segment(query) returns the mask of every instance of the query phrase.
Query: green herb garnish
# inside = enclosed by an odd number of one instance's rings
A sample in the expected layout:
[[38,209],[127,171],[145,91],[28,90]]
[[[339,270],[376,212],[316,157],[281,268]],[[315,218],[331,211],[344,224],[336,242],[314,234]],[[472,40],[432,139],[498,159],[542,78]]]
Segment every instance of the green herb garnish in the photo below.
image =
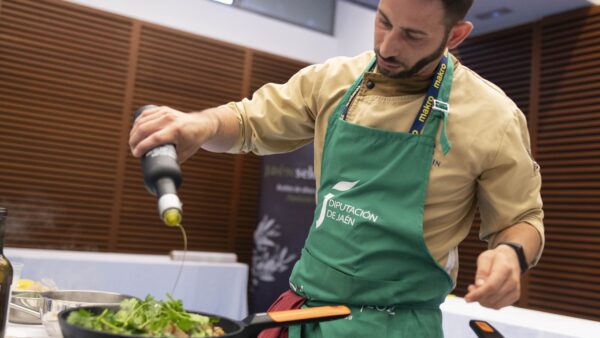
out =
[[144,301],[133,298],[123,300],[120,304],[120,308],[117,312],[107,309],[97,315],[83,309],[70,313],[66,321],[70,324],[93,330],[111,333],[149,337],[172,337],[181,338],[212,337],[224,335],[223,329],[213,324],[218,323],[218,319],[191,313],[185,312],[181,301],[173,299],[171,295],[167,295],[168,299],[164,301],[157,301],[149,294]]

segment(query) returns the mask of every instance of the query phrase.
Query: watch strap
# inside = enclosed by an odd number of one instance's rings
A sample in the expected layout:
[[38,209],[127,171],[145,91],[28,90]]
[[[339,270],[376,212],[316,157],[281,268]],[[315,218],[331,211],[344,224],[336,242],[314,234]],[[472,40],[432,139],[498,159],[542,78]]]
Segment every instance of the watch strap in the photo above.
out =
[[529,264],[525,256],[523,248],[521,244],[513,242],[509,242],[505,241],[506,242],[501,242],[496,245],[496,247],[503,244],[509,246],[514,249],[517,255],[521,272],[521,274],[524,274],[529,268]]

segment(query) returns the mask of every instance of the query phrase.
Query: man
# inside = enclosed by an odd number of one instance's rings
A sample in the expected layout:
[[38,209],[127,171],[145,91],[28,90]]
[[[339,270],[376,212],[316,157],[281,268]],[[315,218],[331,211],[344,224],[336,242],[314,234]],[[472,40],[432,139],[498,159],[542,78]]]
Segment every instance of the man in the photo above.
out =
[[512,101],[499,89],[460,63],[446,50],[456,48],[471,32],[472,24],[463,20],[473,0],[381,0],[376,16],[374,52],[367,52],[353,58],[335,58],[303,69],[282,85],[268,84],[254,93],[253,98],[188,115],[163,106],[144,113],[133,127],[130,138],[132,153],[137,157],[158,144],[175,143],[181,160],[186,160],[200,148],[216,152],[250,152],[267,154],[290,151],[313,141],[318,192],[315,216],[301,256],[289,278],[292,291],[281,296],[274,308],[284,308],[290,304],[309,306],[346,303],[352,310],[352,315],[344,320],[290,327],[290,336],[323,337],[442,337],[440,304],[455,285],[458,268],[457,246],[468,234],[477,205],[482,219],[480,237],[489,242],[489,249],[479,255],[475,280],[464,299],[497,309],[511,304],[520,298],[520,275],[539,259],[544,242],[539,170],[529,153],[529,137],[524,116]]

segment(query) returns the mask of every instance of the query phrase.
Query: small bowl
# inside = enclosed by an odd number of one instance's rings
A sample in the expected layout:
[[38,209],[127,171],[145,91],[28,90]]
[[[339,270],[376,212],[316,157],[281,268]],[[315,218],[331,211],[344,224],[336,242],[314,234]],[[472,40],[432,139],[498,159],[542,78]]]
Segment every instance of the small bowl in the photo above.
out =
[[134,297],[117,293],[97,291],[75,290],[61,290],[59,291],[49,291],[41,293],[43,300],[43,305],[41,309],[42,318],[42,322],[49,336],[58,338],[62,337],[58,320],[58,314],[63,310],[76,307],[87,306],[106,306],[119,305],[123,300]]
[[[13,291],[11,294],[11,306],[9,312],[9,322],[18,324],[35,325],[40,325],[42,324],[40,311],[43,305],[43,299],[41,294],[37,292],[25,291]],[[24,308],[25,310],[20,309],[16,307]],[[35,316],[31,311],[36,312]]]

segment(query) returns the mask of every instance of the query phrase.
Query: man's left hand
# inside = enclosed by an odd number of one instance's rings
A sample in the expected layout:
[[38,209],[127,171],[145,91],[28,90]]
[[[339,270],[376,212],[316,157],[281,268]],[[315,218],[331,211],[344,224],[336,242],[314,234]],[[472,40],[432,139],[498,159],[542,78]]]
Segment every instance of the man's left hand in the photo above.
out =
[[506,245],[500,245],[494,249],[485,251],[478,257],[475,284],[468,285],[468,292],[464,297],[467,302],[472,302],[477,301],[483,306],[498,309],[515,303],[520,297],[521,280],[519,263],[517,255],[513,248]]

